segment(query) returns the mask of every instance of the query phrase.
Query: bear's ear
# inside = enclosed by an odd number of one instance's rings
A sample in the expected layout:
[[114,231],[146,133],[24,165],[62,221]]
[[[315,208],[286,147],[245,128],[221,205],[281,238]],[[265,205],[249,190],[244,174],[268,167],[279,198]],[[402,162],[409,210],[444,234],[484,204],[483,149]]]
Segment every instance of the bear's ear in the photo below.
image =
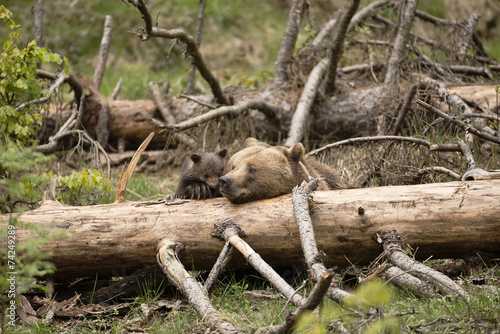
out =
[[246,139],[244,144],[244,148],[250,147],[251,146],[258,145],[260,142],[256,139],[252,137],[250,137]]
[[225,158],[225,157],[227,153],[227,149],[225,148],[217,152],[217,155],[221,157],[221,158]]
[[292,161],[300,161],[303,157],[305,153],[305,150],[302,144],[300,143],[295,143],[292,147],[287,150],[288,154],[288,155]]
[[198,153],[194,153],[190,155],[191,160],[195,163],[198,163],[201,159],[201,155]]
[[266,143],[260,141],[254,138],[250,137],[246,139],[244,146],[244,148],[247,148],[253,146],[270,147],[270,145]]

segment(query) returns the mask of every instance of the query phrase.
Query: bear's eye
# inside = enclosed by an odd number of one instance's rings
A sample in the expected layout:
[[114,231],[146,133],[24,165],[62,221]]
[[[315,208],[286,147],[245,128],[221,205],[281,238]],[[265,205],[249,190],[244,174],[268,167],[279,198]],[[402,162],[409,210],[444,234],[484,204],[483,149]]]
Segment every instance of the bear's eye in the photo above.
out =
[[209,178],[209,175],[207,174],[205,174],[205,178]]
[[248,173],[252,173],[256,172],[256,169],[251,166],[248,166],[247,169]]
[[232,165],[231,170],[234,170],[235,169],[235,165]]

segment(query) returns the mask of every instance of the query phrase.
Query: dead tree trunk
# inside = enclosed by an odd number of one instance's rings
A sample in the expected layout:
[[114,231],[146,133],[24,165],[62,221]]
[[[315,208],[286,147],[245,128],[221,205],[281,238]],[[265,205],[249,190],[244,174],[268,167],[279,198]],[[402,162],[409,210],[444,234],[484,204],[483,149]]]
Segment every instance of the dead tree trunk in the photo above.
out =
[[[290,195],[235,206],[223,198],[203,201],[145,202],[126,202],[85,207],[68,207],[49,201],[36,210],[24,213],[21,217],[22,221],[62,228],[72,234],[72,238],[52,241],[44,248],[52,253],[52,261],[57,266],[56,279],[87,276],[126,275],[136,269],[155,262],[160,240],[169,240],[184,247],[179,257],[186,268],[211,269],[225,243],[211,236],[215,223],[230,217],[237,221],[246,234],[245,240],[271,265],[279,266],[303,263],[304,259]],[[312,193],[314,199],[310,204],[310,212],[317,239],[318,249],[326,254],[324,262],[327,267],[334,265],[346,265],[348,260],[358,264],[367,264],[381,252],[374,238],[377,233],[395,230],[402,236],[403,242],[418,250],[416,259],[425,259],[431,255],[435,258],[459,258],[476,250],[500,255],[498,244],[500,237],[500,179],[486,181],[458,182],[343,190]],[[19,243],[27,239],[27,231],[20,229],[15,234]],[[238,255],[233,257],[232,266],[244,266],[245,261]]]

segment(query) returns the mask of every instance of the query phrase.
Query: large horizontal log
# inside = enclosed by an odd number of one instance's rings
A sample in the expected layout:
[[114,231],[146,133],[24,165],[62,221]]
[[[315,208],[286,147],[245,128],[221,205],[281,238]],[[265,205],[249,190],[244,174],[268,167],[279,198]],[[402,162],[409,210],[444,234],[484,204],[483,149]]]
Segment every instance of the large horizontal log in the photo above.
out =
[[[155,263],[159,242],[164,239],[184,245],[180,258],[187,269],[208,270],[215,261],[225,242],[211,237],[215,222],[232,217],[246,233],[245,240],[270,264],[276,266],[298,264],[304,262],[290,194],[276,198],[234,206],[223,197],[205,201],[143,202],[128,202],[82,207],[64,206],[54,202],[47,202],[38,209],[24,213],[21,217],[23,221],[62,228],[72,234],[72,238],[51,241],[44,249],[52,251],[52,260],[57,267],[56,278],[63,279],[72,277],[113,275],[122,276],[146,265]],[[435,258],[459,258],[476,250],[500,255],[500,180],[457,182],[315,192],[310,207],[311,216],[315,229],[319,249],[326,253],[326,266],[343,265],[349,263],[366,264],[375,259],[381,250],[374,240],[376,233],[395,230],[401,234],[404,245],[408,244],[416,250],[416,259]],[[27,231],[19,230],[15,234],[19,243],[26,239]],[[241,257],[238,263],[233,263],[234,267],[245,267],[245,262]]]

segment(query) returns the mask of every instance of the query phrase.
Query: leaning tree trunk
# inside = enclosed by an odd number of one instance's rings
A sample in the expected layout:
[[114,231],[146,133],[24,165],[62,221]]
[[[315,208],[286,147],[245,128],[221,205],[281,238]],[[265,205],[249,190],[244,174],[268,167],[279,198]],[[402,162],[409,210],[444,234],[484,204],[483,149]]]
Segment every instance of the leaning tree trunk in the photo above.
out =
[[[125,275],[145,265],[155,263],[159,245],[165,243],[177,243],[183,246],[180,258],[186,268],[202,270],[211,268],[225,243],[211,236],[216,222],[229,218],[234,219],[244,231],[246,241],[271,265],[283,266],[302,263],[304,260],[290,194],[276,198],[239,205],[232,204],[223,198],[201,201],[124,202],[105,205],[74,207],[60,205],[54,202],[47,202],[38,209],[22,214],[21,221],[62,228],[72,234],[72,238],[51,241],[44,248],[52,253],[52,261],[57,266],[56,279],[87,276]],[[315,192],[310,207],[311,217],[317,238],[318,248],[326,254],[325,265],[345,265],[349,261],[363,265],[374,260],[381,252],[374,237],[379,233],[395,230],[402,236],[403,242],[418,250],[416,257],[422,259],[432,256],[436,258],[459,258],[476,250],[500,255],[499,241],[500,237],[500,180],[440,183],[432,184],[354,189]],[[27,231],[19,229],[16,233],[17,242],[27,239]],[[232,267],[245,267],[245,261],[241,258],[233,260]]]

